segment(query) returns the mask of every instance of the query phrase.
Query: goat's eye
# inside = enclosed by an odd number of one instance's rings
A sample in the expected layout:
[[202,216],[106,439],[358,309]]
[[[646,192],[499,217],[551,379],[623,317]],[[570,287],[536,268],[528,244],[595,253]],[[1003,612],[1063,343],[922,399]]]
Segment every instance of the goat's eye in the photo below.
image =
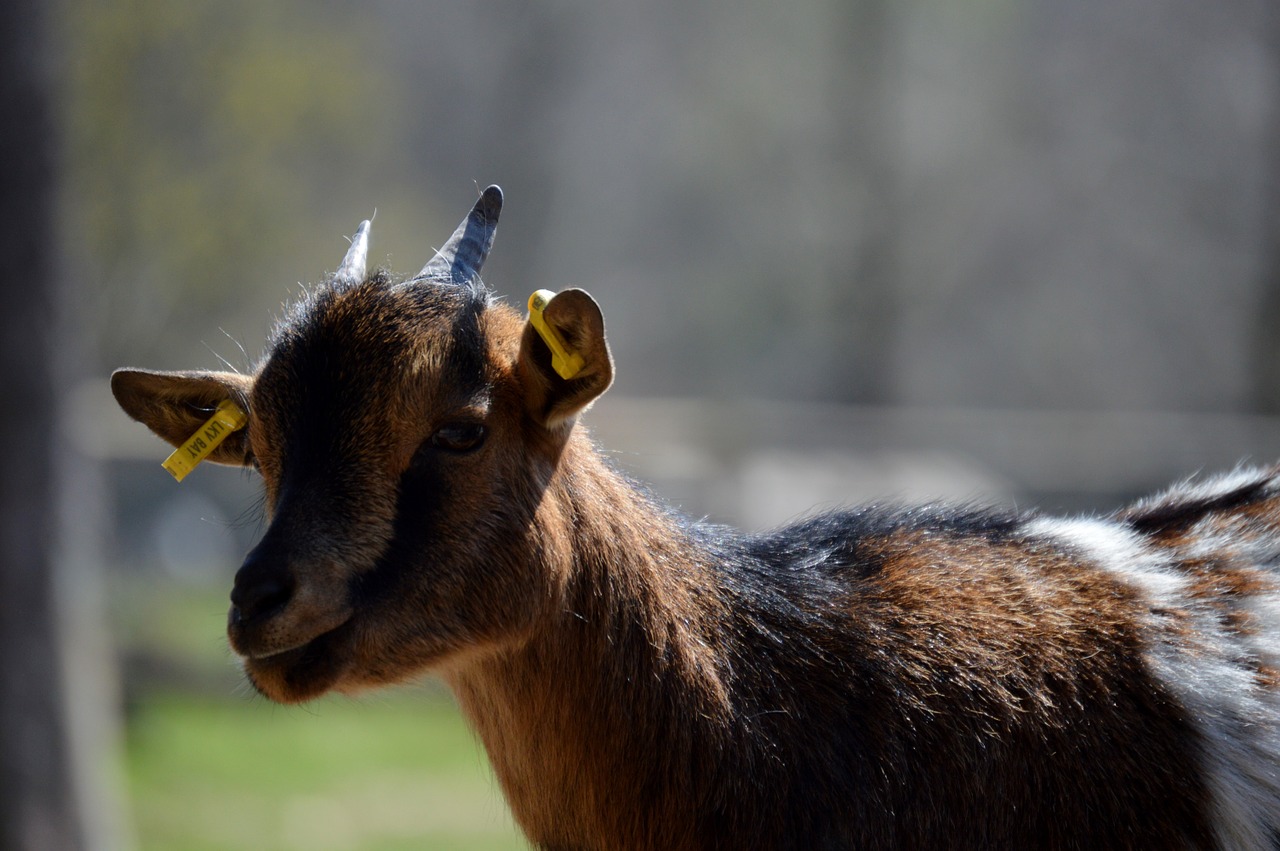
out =
[[464,453],[477,449],[483,442],[486,435],[486,429],[484,424],[475,422],[448,423],[440,428],[432,435],[430,442],[435,447],[457,453]]

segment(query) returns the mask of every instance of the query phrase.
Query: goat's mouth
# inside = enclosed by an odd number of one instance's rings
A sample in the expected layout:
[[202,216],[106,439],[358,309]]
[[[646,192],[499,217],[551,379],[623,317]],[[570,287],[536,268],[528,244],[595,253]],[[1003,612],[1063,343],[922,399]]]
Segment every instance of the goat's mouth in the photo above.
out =
[[256,690],[269,699],[279,703],[299,703],[319,697],[331,689],[341,678],[346,666],[341,653],[337,652],[337,645],[341,644],[343,629],[339,628],[316,638],[300,647],[263,657],[246,657],[243,662],[245,674]]
[[343,651],[354,631],[349,618],[334,627],[311,637],[303,642],[280,648],[246,646],[242,636],[237,636],[234,626],[229,628],[232,647],[241,657],[244,672],[255,689],[266,698],[281,703],[299,703],[318,697],[333,688],[342,679],[348,654]]

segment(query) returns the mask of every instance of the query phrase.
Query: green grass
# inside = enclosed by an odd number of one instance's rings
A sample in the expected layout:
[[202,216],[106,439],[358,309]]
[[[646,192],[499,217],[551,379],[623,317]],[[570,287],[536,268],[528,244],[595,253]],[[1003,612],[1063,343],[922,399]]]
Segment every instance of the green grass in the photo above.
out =
[[374,693],[356,699],[332,696],[301,707],[280,707],[250,693],[225,642],[227,588],[170,582],[151,576],[118,578],[113,597],[113,626],[127,665],[126,766],[134,829],[141,851],[289,851],[437,849],[444,851],[515,851],[529,848],[513,824],[483,752],[445,692],[439,686]]
[[152,694],[135,705],[127,727],[127,766],[139,845],[144,851],[212,851],[216,849],[453,849],[471,851],[504,851],[528,848],[515,829],[482,752],[450,702],[442,696],[400,695],[353,700],[333,697],[306,707],[278,707],[257,698],[219,700],[172,693]]

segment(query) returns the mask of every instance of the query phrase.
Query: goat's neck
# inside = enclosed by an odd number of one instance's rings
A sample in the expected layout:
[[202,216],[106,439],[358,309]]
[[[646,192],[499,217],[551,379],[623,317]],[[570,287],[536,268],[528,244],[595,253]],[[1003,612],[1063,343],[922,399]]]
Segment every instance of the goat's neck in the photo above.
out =
[[[551,844],[576,845],[625,827],[630,836],[642,827],[645,812],[662,805],[658,798],[695,794],[698,780],[687,774],[691,752],[720,749],[731,717],[727,678],[716,666],[717,651],[723,659],[722,598],[709,557],[674,520],[600,460],[582,440],[564,460],[548,495],[547,511],[558,516],[564,540],[546,542],[546,558],[561,562],[547,566],[564,577],[559,605],[526,643],[445,675],[484,743],[516,815],[527,831]],[[669,835],[652,837],[654,848],[675,840]],[[563,812],[563,801],[578,801],[574,814]]]

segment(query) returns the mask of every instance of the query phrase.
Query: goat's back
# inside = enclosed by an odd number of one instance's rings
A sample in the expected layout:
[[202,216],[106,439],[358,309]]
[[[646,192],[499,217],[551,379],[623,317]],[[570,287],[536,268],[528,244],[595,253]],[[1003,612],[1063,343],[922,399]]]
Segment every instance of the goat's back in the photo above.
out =
[[[788,749],[798,770],[790,777],[780,758],[772,794],[788,799],[781,808],[806,816],[786,829],[876,847],[1266,848],[1280,836],[1280,658],[1280,582],[1280,488],[1274,471],[1251,471],[1179,487],[1111,517],[1063,520],[975,511],[869,509],[820,517],[747,542],[749,568],[737,571],[741,593],[757,603],[727,632],[762,654],[770,681],[755,688],[743,675],[738,710],[760,740]],[[769,634],[780,634],[786,621],[786,652],[770,650]],[[776,633],[759,612],[776,612]]]

